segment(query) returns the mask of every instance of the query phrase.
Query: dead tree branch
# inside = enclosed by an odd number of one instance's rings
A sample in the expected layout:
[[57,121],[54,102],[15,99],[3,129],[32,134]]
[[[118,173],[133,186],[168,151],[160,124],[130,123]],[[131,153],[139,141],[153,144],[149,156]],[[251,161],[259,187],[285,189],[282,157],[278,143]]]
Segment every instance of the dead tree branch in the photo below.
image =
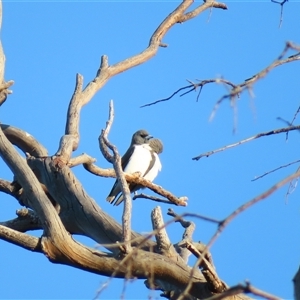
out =
[[264,173],[264,174],[257,176],[253,179],[250,181],[255,181],[263,177],[280,169],[287,167],[296,163],[299,163],[300,161],[300,160],[296,160],[296,161],[280,166],[270,171]]
[[134,195],[132,199],[134,200],[142,198],[142,199],[146,199],[161,203],[163,203],[171,205],[176,205],[176,204],[167,200],[165,200],[161,198],[149,195],[143,194],[145,193],[139,193],[141,194]]
[[220,223],[218,229],[211,239],[210,240],[207,246],[208,250],[225,228],[233,219],[246,210],[257,203],[268,198],[272,194],[282,187],[290,182],[295,179],[300,177],[300,171],[296,172],[298,173],[294,173],[288,176],[282,180],[278,182],[270,188],[261,194],[242,205],[233,212]]
[[192,237],[196,226],[194,222],[188,221],[184,219],[184,218],[177,214],[170,208],[169,207],[167,215],[171,216],[176,219],[175,223],[176,222],[180,223],[183,228],[185,228],[184,232],[182,236],[182,240],[174,245],[175,248],[177,252],[187,264],[188,260],[188,259],[191,253],[187,248],[186,245],[187,242],[191,242],[193,241]]
[[253,286],[248,282],[244,283],[246,284],[239,284],[230,288],[222,293],[211,297],[205,300],[220,300],[228,298],[226,297],[230,297],[243,293],[248,294],[250,293],[263,299],[272,300],[279,300],[282,298],[277,297],[266,292],[258,289]]
[[[216,112],[221,104],[224,100],[229,99],[232,106],[234,110],[236,105],[236,100],[240,95],[242,93],[247,89],[251,94],[251,90],[256,82],[267,75],[273,69],[284,64],[300,60],[300,46],[297,45],[291,42],[287,42],[282,52],[277,59],[275,59],[272,63],[262,70],[250,78],[246,79],[246,80],[239,84],[235,84],[228,80],[220,78],[213,79],[203,80],[197,83],[193,83],[193,82],[189,85],[181,88],[176,91],[170,96],[166,98],[149,103],[140,107],[150,106],[162,102],[170,100],[174,96],[182,90],[189,89],[188,91],[180,95],[181,96],[185,95],[190,92],[195,91],[199,88],[199,92],[197,96],[197,101],[204,85],[211,83],[223,84],[232,87],[230,93],[224,95],[218,100],[213,108],[210,118],[211,121],[214,117]],[[288,57],[284,60],[283,58],[289,50],[297,51],[297,53]]]
[[162,215],[161,208],[158,206],[152,210],[151,215],[152,227],[155,233],[156,243],[157,241],[157,247],[158,253],[160,253],[169,257],[177,257],[177,253],[170,240],[166,231],[166,228],[164,227],[164,223]]
[[42,251],[41,242],[39,238],[35,237],[29,235],[15,230],[2,225],[0,225],[0,239],[4,240],[13,244],[21,247],[27,250],[33,251],[34,252],[38,252],[42,253]]
[[101,140],[100,144],[100,148],[102,148],[101,145],[104,144],[113,152],[113,161],[112,161],[116,175],[118,181],[120,181],[122,194],[124,195],[124,203],[122,219],[122,234],[124,245],[124,252],[128,254],[131,250],[131,243],[130,245],[131,237],[131,221],[132,205],[132,201],[129,188],[125,178],[121,163],[121,158],[116,147],[108,141],[108,135],[113,122],[114,112],[113,102],[111,99],[109,106],[109,119],[106,123],[106,128],[102,132],[101,136],[99,136],[99,140]]
[[107,56],[102,56],[100,66],[94,79],[83,89],[83,79],[82,75],[77,75],[76,80],[75,89],[69,105],[65,130],[65,134],[61,139],[60,145],[56,155],[60,157],[61,161],[67,163],[71,156],[72,151],[77,149],[79,142],[79,120],[81,108],[89,102],[96,93],[98,91],[104,86],[109,79],[116,75],[129,69],[137,66],[151,59],[157,52],[165,35],[175,24],[185,22],[198,15],[205,10],[212,7],[226,9],[226,5],[215,1],[207,1],[189,13],[186,13],[187,9],[193,4],[193,0],[184,0],[172,13],[168,15],[162,23],[158,27],[150,39],[148,47],[140,53],[113,65],[109,65]]
[[260,133],[256,135],[240,141],[236,143],[228,145],[225,146],[215,150],[203,153],[191,159],[196,160],[198,160],[202,158],[203,157],[208,157],[213,154],[238,146],[245,143],[264,136],[267,136],[280,133],[287,132],[295,130],[300,130],[300,125],[296,125],[298,126],[293,126],[285,128],[281,128],[276,130],[267,131],[269,132]]
[[33,156],[39,157],[48,156],[47,149],[31,135],[25,131],[10,125],[2,124],[0,124],[0,126],[3,132],[7,138],[12,144],[16,146],[25,153],[28,153]]
[[[185,202],[189,199],[185,196],[177,197],[172,194],[172,193],[153,183],[136,174],[132,174],[124,173],[125,178],[128,183],[134,183],[148,188],[154,192],[166,198],[171,202],[176,205],[181,206],[187,206],[187,202]],[[103,177],[116,177],[115,171],[112,169],[103,169],[98,167],[93,164],[84,164],[84,168],[88,171],[95,175]],[[142,197],[136,196],[136,198],[140,198]],[[157,201],[157,200],[152,199],[152,200]]]
[[215,78],[217,79],[197,80],[200,82],[196,83],[193,82],[189,80],[187,81],[191,83],[191,84],[187,86],[181,88],[174,92],[173,94],[166,98],[161,99],[150,103],[142,105],[141,108],[154,105],[158,103],[163,102],[170,100],[174,96],[180,92],[186,89],[190,89],[189,90],[179,95],[181,97],[193,91],[196,91],[198,87],[199,89],[199,91],[197,96],[197,100],[198,102],[201,93],[204,86],[210,83],[224,84],[227,85],[232,86],[230,87],[234,88],[237,86],[235,85],[229,81],[221,78]]
[[41,222],[38,217],[33,211],[26,208],[23,208],[19,210],[18,209],[16,213],[18,217],[12,220],[7,221],[3,222],[0,222],[0,226],[1,225],[11,229],[15,230],[19,232],[25,232],[33,230],[37,230],[42,229],[42,226]]
[[271,2],[275,3],[280,5],[281,9],[280,11],[280,15],[279,28],[281,27],[283,19],[283,8],[284,4],[288,2],[288,0],[276,1],[278,0],[271,0]]

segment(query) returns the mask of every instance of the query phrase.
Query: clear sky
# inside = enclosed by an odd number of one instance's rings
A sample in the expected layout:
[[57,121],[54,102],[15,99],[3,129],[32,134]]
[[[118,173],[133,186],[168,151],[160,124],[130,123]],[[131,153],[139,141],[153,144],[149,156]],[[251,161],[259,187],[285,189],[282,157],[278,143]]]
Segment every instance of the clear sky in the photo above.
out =
[[[251,182],[254,177],[299,158],[299,132],[291,132],[287,142],[284,134],[266,137],[195,162],[191,158],[201,153],[238,141],[256,134],[285,126],[277,117],[291,120],[300,103],[299,61],[279,67],[254,86],[254,99],[243,93],[238,102],[238,120],[236,133],[233,135],[233,112],[227,100],[222,103],[214,119],[209,122],[209,117],[215,103],[227,90],[221,85],[205,85],[198,103],[194,92],[182,97],[176,96],[168,102],[145,108],[139,108],[144,104],[166,97],[191,80],[223,77],[239,84],[271,63],[282,51],[287,40],[300,44],[300,3],[290,0],[284,7],[283,25],[279,28],[280,6],[266,1],[225,1],[230,9],[207,11],[197,18],[172,28],[163,41],[169,47],[159,49],[157,55],[147,63],[119,75],[108,82],[82,111],[80,128],[81,138],[77,154],[84,152],[96,158],[100,167],[111,167],[100,155],[97,138],[106,121],[109,100],[113,98],[115,106],[115,119],[109,139],[117,145],[121,153],[125,152],[135,131],[144,128],[164,142],[164,151],[161,156],[163,168],[155,182],[179,196],[189,196],[188,207],[172,207],[178,213],[191,212],[222,219],[242,204],[261,193],[286,176],[296,171],[298,164],[282,169],[257,181]],[[6,57],[6,79],[15,81],[12,94],[0,110],[0,121],[24,129],[38,139],[49,151],[50,156],[55,153],[64,130],[68,103],[73,93],[76,73],[81,73],[86,83],[95,76],[102,54],[108,55],[111,64],[140,52],[147,46],[150,36],[163,19],[178,5],[180,1],[117,1],[113,2],[95,1],[7,1],[3,3],[2,41]],[[299,238],[300,218],[299,200],[300,192],[299,187],[286,199],[287,185],[266,200],[256,205],[237,217],[225,230],[211,249],[218,274],[228,285],[235,285],[247,279],[258,288],[287,299],[293,297],[292,280],[299,266],[300,242]],[[0,240],[0,298],[46,299],[92,299],[106,278],[65,266],[52,264],[43,255],[29,252]],[[104,201],[114,181],[93,176],[79,166],[73,170],[89,193],[104,210],[120,221],[123,207],[114,207]],[[150,211],[158,204],[140,199],[133,203],[133,230],[148,233],[151,229]],[[15,211],[20,208],[16,200],[1,193],[0,221],[15,218]],[[197,228],[193,239],[206,243],[217,229],[215,225],[194,218]],[[145,289],[143,283],[134,282],[127,285],[125,299],[146,298],[150,295],[159,295]],[[101,295],[101,299],[120,298],[124,280],[114,279]],[[173,243],[181,239],[182,229],[177,223],[167,228]],[[0,177],[11,181],[12,175],[0,160]],[[75,237],[91,247],[96,247],[96,242],[85,238]],[[168,205],[161,205],[166,221]]]

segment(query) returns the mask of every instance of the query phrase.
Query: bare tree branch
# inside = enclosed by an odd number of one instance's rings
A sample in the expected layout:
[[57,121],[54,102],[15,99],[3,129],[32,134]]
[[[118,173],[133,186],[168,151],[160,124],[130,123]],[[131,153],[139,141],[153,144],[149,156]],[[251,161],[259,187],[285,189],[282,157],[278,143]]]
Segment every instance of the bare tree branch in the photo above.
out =
[[271,2],[278,4],[281,6],[280,16],[279,27],[280,28],[282,24],[283,18],[283,8],[284,4],[288,2],[288,0],[276,1],[278,0],[271,0]]
[[[289,182],[296,178],[300,177],[300,172],[290,175],[281,181],[277,183],[269,189],[263,193],[252,199],[244,204],[238,208],[225,219],[220,223],[217,230],[208,243],[206,247],[202,252],[202,256],[198,258],[197,262],[194,265],[191,271],[191,276],[193,276],[198,266],[203,262],[203,258],[206,254],[210,248],[229,223],[238,215],[244,211],[258,202],[263,200],[269,197],[273,193]],[[183,299],[188,293],[191,287],[191,283],[190,281],[178,299]]]
[[177,253],[170,240],[166,231],[166,228],[164,227],[164,223],[162,215],[161,208],[158,206],[152,210],[151,215],[152,227],[155,233],[156,243],[157,241],[157,247],[158,253],[160,253],[169,257],[177,257]]
[[33,251],[34,252],[38,252],[42,253],[41,243],[39,238],[11,229],[2,225],[0,225],[0,239],[4,240],[8,242],[21,247],[27,250]]
[[[134,174],[124,173],[125,178],[128,183],[134,183],[150,189],[154,192],[166,198],[174,204],[180,206],[187,206],[187,202],[188,198],[185,196],[177,197],[172,194],[172,193],[153,183],[145,179],[137,174]],[[88,171],[95,175],[103,177],[116,177],[115,172],[113,169],[103,169],[96,166],[92,164],[84,164],[84,168]],[[153,199],[152,200],[160,202],[160,201]],[[142,197],[136,196],[136,198],[140,198]]]
[[[237,116],[236,111],[236,100],[246,89],[251,95],[253,85],[259,80],[264,77],[273,69],[281,65],[299,60],[300,60],[300,46],[296,45],[291,42],[287,42],[282,52],[277,59],[275,59],[272,63],[262,70],[250,78],[246,79],[246,80],[239,84],[235,84],[227,80],[221,78],[213,79],[203,80],[198,83],[192,83],[189,85],[181,88],[176,91],[170,96],[166,98],[149,103],[142,106],[141,107],[151,106],[152,105],[169,100],[175,95],[179,92],[185,89],[189,89],[188,91],[180,95],[181,96],[196,90],[199,86],[200,89],[197,98],[198,99],[202,90],[203,86],[209,83],[222,83],[231,86],[232,88],[229,93],[222,96],[216,103],[213,108],[212,112],[210,116],[211,121],[214,117],[216,112],[221,104],[224,100],[229,99],[231,106],[235,112],[234,114],[235,120],[235,125]],[[284,60],[283,58],[289,50],[297,51],[297,53],[288,57]],[[237,128],[234,125],[234,129]]]
[[299,177],[300,177],[300,171],[297,171],[299,172],[290,175],[278,182],[270,188],[261,194],[242,205],[233,212],[221,222],[216,232],[210,240],[207,246],[208,250],[214,242],[229,223],[236,217],[244,211],[246,210],[257,203],[268,198],[272,194],[282,187],[286,184]]
[[296,160],[296,161],[283,165],[272,170],[264,173],[264,174],[261,175],[256,177],[250,181],[255,181],[261,178],[282,168],[284,168],[296,163],[299,163],[300,161],[300,160]]
[[208,157],[213,154],[238,146],[245,143],[261,137],[266,136],[272,135],[295,130],[300,130],[300,125],[296,125],[298,126],[293,126],[285,128],[282,128],[266,132],[257,134],[257,135],[245,139],[233,144],[227,145],[223,147],[212,151],[206,152],[197,156],[191,159],[196,160],[198,160],[203,157]]
[[256,296],[258,296],[261,298],[271,300],[278,300],[282,299],[278,297],[258,289],[253,286],[248,282],[247,281],[244,285],[242,284],[237,285],[230,288],[221,294],[216,295],[206,299],[207,300],[218,300],[225,299],[228,297],[234,296],[243,293],[251,293]]
[[[186,246],[188,250],[196,256],[201,263],[202,264],[198,266],[203,268],[202,272],[206,279],[209,285],[211,290],[216,293],[220,293],[225,291],[227,289],[227,285],[223,282],[220,279],[216,272],[214,267],[199,250],[194,244],[190,242],[186,242]],[[202,250],[205,251],[205,248]]]
[[48,156],[47,149],[31,135],[25,131],[10,125],[0,124],[0,126],[3,132],[9,141],[20,149],[25,153],[28,153],[33,156],[37,157]]
[[201,8],[195,10],[190,13],[186,14],[186,10],[193,4],[193,0],[184,0],[173,12],[168,15],[165,19],[158,27],[150,39],[148,47],[140,53],[113,65],[109,65],[107,56],[102,56],[100,66],[94,79],[83,89],[83,77],[77,74],[75,89],[69,105],[65,132],[65,136],[62,137],[59,148],[56,155],[61,157],[62,162],[68,162],[71,156],[71,152],[77,149],[79,142],[79,119],[81,108],[90,101],[97,91],[103,87],[110,78],[129,69],[137,66],[152,58],[157,52],[165,35],[170,29],[173,26],[178,23],[182,23],[198,15],[206,9],[213,7],[225,9],[227,5],[212,1],[207,1],[201,5]]
[[300,298],[300,268],[298,268],[298,270],[293,279],[294,287],[294,294],[295,300],[299,300]]
[[125,253],[129,253],[132,249],[131,248],[131,221],[132,205],[132,201],[129,188],[123,172],[121,162],[121,158],[116,147],[108,141],[108,134],[112,124],[114,116],[114,110],[113,103],[114,102],[110,101],[109,110],[109,119],[106,124],[106,128],[98,139],[103,139],[104,143],[108,148],[112,150],[113,154],[113,164],[117,179],[120,183],[122,193],[124,197],[124,205],[122,219],[122,227],[123,233],[122,235],[124,243],[124,249]]
[[161,203],[163,203],[171,205],[176,205],[176,204],[167,200],[165,200],[161,198],[155,196],[147,195],[143,193],[138,194],[134,195],[132,199],[134,200],[142,198],[142,199],[146,199]]
[[[293,126],[293,124],[295,120],[296,119],[298,114],[300,111],[300,106],[299,106],[293,117],[292,121],[290,122],[280,117],[277,117],[277,120],[279,120],[285,123],[289,126]],[[288,133],[290,132],[287,132],[286,135],[286,140],[288,140]]]
[[192,242],[192,236],[195,230],[196,226],[194,222],[188,221],[184,219],[179,215],[174,212],[170,207],[167,214],[172,217],[176,219],[175,223],[176,222],[180,223],[183,228],[185,228],[184,232],[182,236],[182,240],[174,245],[175,248],[177,252],[187,264],[188,260],[188,259],[191,253],[187,248],[186,245],[187,242]]
[[0,179],[0,192],[3,192],[14,197],[15,195],[15,189],[11,182],[9,181],[5,181],[7,180]]
[[198,87],[199,89],[199,91],[197,97],[197,101],[198,101],[203,88],[206,84],[212,83],[223,84],[231,86],[233,88],[235,88],[237,86],[235,85],[229,81],[221,78],[215,78],[217,79],[197,80],[200,82],[196,83],[193,82],[189,80],[187,81],[191,83],[191,84],[187,86],[181,88],[176,91],[168,97],[140,106],[141,108],[154,105],[158,103],[167,101],[169,100],[178,93],[186,89],[190,89],[189,90],[179,95],[181,97],[193,91],[196,91]]
[[226,4],[213,1],[209,0],[205,0],[203,4],[190,12],[186,13],[180,18],[179,22],[181,23],[191,19],[197,16],[201,13],[208,8],[218,8],[222,9],[227,10],[227,8]]
[[33,230],[37,230],[42,229],[42,225],[38,217],[33,211],[26,208],[22,208],[22,209],[16,211],[18,217],[12,220],[7,221],[3,222],[0,222],[0,225],[4,226],[11,229],[15,230],[19,232],[25,232]]
[[74,158],[72,158],[69,160],[68,165],[70,168],[81,164],[87,164],[89,165],[95,162],[96,160],[96,159],[84,153]]

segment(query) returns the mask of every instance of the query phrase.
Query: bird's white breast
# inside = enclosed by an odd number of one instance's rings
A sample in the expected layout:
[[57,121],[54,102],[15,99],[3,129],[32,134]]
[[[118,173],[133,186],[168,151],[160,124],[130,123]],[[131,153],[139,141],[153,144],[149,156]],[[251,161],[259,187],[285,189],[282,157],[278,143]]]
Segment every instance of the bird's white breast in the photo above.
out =
[[136,145],[134,146],[134,150],[132,154],[128,163],[124,169],[124,172],[129,173],[141,172],[141,176],[143,176],[147,170],[152,159],[151,152],[150,153],[151,148],[148,144],[145,144],[141,145]]

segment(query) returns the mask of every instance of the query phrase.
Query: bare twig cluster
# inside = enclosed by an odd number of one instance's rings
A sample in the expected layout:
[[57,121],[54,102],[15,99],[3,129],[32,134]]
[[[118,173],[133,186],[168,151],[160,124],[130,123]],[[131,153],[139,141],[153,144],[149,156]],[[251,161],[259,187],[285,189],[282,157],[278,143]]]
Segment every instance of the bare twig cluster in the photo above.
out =
[[[275,68],[284,64],[300,60],[300,46],[295,44],[291,42],[287,42],[283,50],[279,56],[269,65],[251,77],[243,81],[242,83],[236,84],[228,80],[221,78],[210,79],[202,80],[197,80],[200,82],[196,82],[189,81],[190,85],[181,88],[176,91],[166,98],[162,99],[146,104],[140,107],[145,107],[149,106],[170,100],[172,98],[177,94],[182,91],[187,89],[188,90],[179,96],[183,96],[193,91],[196,91],[199,87],[199,91],[197,97],[197,101],[199,98],[202,90],[205,85],[212,83],[222,84],[223,85],[231,88],[230,92],[222,96],[216,103],[213,108],[210,116],[210,120],[212,120],[221,104],[225,100],[229,100],[230,104],[234,111],[234,116],[235,120],[234,127],[234,131],[236,128],[236,118],[237,120],[236,110],[237,100],[244,91],[248,91],[251,96],[253,87],[256,82],[264,77],[271,71]],[[284,58],[289,49],[297,53],[291,55],[286,58]]]

